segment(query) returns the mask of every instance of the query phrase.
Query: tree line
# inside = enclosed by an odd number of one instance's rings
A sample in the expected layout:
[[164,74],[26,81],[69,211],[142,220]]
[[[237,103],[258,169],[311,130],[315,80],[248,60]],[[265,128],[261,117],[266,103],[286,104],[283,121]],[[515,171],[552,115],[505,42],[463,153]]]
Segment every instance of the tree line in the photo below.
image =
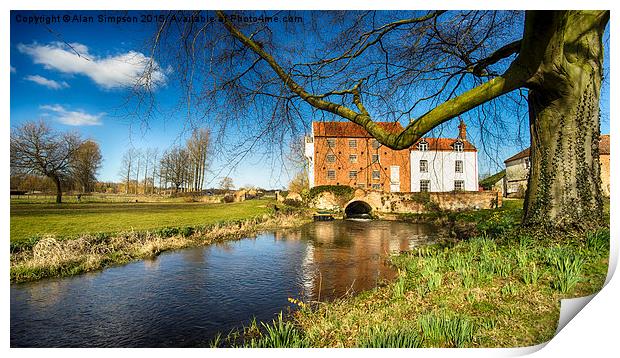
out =
[[175,192],[201,191],[204,186],[210,142],[210,131],[204,127],[194,130],[184,146],[175,146],[164,151],[160,156],[157,149],[153,148],[142,149],[130,148],[124,153],[121,163],[119,174],[124,184],[126,194],[153,194],[162,190],[171,190]]

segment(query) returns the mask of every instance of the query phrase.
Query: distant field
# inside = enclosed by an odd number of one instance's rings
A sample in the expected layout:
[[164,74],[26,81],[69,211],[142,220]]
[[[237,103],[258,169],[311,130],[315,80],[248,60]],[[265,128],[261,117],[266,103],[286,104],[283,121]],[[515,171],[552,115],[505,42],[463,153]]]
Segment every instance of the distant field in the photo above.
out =
[[54,204],[27,202],[17,199],[11,199],[10,220],[11,242],[22,241],[34,236],[40,236],[50,234],[63,237],[87,233],[127,231],[128,230],[145,230],[166,227],[193,226],[212,224],[219,221],[244,219],[267,213],[274,201],[266,199],[250,200],[239,203],[218,204],[202,203],[163,202],[144,203],[103,201],[97,202],[68,202],[58,206]]

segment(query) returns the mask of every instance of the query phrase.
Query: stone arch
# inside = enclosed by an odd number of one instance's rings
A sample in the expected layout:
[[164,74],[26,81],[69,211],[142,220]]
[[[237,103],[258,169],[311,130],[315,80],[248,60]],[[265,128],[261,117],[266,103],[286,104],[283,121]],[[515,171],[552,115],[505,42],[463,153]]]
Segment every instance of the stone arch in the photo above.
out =
[[361,200],[354,200],[347,204],[345,208],[345,217],[359,216],[365,214],[370,215],[372,211],[372,206],[365,201]]

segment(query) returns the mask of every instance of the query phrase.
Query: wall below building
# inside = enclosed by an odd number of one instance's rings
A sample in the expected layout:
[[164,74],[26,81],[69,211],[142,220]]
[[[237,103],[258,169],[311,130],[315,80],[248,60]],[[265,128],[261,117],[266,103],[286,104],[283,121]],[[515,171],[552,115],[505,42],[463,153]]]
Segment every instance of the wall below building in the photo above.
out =
[[391,193],[376,191],[368,191],[359,189],[354,192],[354,198],[344,203],[332,193],[328,192],[322,192],[315,199],[312,204],[316,209],[325,210],[344,211],[347,205],[354,202],[359,201],[365,202],[372,208],[373,212],[386,213],[425,213],[439,210],[446,211],[453,211],[487,209],[499,207],[502,205],[502,197],[501,193],[496,191],[456,192],[418,193]]

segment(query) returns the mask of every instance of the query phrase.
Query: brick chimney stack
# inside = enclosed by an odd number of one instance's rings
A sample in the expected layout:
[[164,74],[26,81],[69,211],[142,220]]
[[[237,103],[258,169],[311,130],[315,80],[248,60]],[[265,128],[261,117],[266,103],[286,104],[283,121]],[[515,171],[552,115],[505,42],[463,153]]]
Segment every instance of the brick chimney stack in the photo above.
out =
[[459,129],[459,133],[458,138],[462,140],[467,140],[466,135],[466,125],[462,119],[460,119],[460,123],[458,127]]

